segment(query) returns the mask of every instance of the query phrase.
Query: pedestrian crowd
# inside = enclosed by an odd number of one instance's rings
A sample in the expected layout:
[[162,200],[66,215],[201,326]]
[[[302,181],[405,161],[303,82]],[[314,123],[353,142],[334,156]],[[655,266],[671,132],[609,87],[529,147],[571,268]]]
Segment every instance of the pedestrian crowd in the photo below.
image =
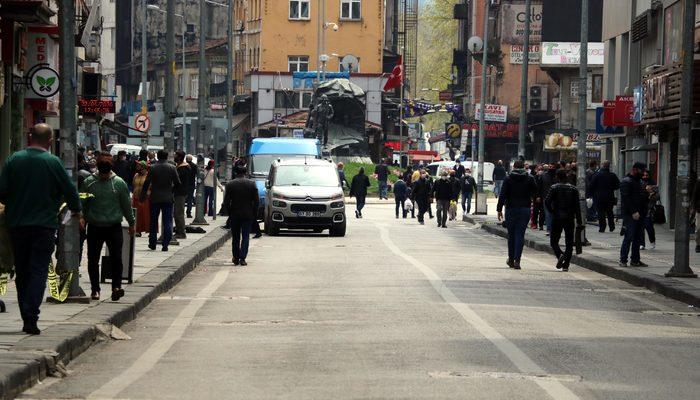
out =
[[[144,149],[135,157],[121,150],[114,156],[109,153],[79,148],[77,154],[77,187],[73,182],[60,159],[51,153],[54,140],[52,127],[44,123],[33,126],[29,138],[30,146],[13,154],[6,161],[0,173],[0,225],[11,243],[3,243],[10,251],[0,253],[6,258],[11,258],[14,269],[19,309],[23,322],[23,333],[41,334],[37,324],[55,247],[63,225],[73,218],[80,229],[80,258],[87,242],[87,264],[92,300],[100,300],[100,261],[109,263],[106,268],[111,278],[111,301],[117,301],[125,295],[122,283],[123,270],[122,249],[125,239],[122,224],[126,220],[129,236],[148,234],[148,248],[155,251],[159,243],[162,251],[167,252],[173,239],[185,239],[187,235],[186,217],[191,219],[196,186],[200,181],[204,188],[205,212],[212,216],[216,213],[213,195],[216,186],[221,187],[215,176],[213,159],[201,172],[191,156],[177,150],[171,160],[167,151],[150,152]],[[227,183],[223,204],[229,215],[227,225],[233,232],[234,242],[232,250],[234,265],[247,265],[248,237],[252,229],[259,238],[260,231],[257,225],[258,193],[254,183],[247,178],[246,160],[241,158],[235,161],[235,178]],[[108,249],[108,257],[101,257],[104,246]]]

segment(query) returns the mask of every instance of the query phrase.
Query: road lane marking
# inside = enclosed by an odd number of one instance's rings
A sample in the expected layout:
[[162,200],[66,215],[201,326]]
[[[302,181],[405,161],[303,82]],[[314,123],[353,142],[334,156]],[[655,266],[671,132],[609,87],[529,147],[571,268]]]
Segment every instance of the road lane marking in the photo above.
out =
[[[380,236],[385,246],[397,256],[402,258],[415,267],[424,275],[443,300],[455,309],[463,318],[468,323],[495,346],[524,374],[539,375],[547,375],[546,371],[530,358],[512,342],[505,337],[483,319],[468,305],[460,301],[431,268],[413,257],[400,250],[392,241],[385,226],[375,223],[380,232]],[[557,380],[545,380],[539,379],[533,381],[539,386],[551,397],[558,400],[579,399],[573,392]]]
[[149,372],[170,349],[174,344],[180,340],[196,315],[206,302],[206,298],[211,297],[225,282],[232,268],[224,268],[216,274],[212,280],[185,307],[172,322],[162,337],[155,341],[130,367],[95,391],[86,398],[95,399],[116,398],[119,393],[126,389]]

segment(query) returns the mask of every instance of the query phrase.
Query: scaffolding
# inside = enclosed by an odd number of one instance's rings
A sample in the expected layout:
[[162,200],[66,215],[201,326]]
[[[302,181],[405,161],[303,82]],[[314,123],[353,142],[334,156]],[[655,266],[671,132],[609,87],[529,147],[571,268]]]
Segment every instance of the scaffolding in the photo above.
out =
[[418,0],[399,0],[398,21],[398,53],[403,56],[405,79],[405,83],[407,87],[407,97],[416,98],[417,64],[418,23],[418,15],[419,7]]

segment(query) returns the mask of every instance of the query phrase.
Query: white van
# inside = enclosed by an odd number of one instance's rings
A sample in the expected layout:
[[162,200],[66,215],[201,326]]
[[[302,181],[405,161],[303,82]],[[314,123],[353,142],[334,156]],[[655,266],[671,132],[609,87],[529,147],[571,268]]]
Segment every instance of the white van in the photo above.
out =
[[[457,163],[454,161],[440,161],[429,164],[426,168],[429,174],[435,178],[437,178],[440,171],[444,170],[451,171]],[[495,167],[494,163],[484,162],[484,190],[494,192],[493,172]],[[476,179],[478,179],[478,169],[479,163],[475,161],[463,161],[462,164],[465,168],[469,168],[472,172],[472,176]]]
[[139,152],[140,152],[141,148],[140,146],[125,144],[118,143],[116,144],[108,144],[107,149],[112,156],[117,156],[119,151],[124,151],[128,154],[138,156]]

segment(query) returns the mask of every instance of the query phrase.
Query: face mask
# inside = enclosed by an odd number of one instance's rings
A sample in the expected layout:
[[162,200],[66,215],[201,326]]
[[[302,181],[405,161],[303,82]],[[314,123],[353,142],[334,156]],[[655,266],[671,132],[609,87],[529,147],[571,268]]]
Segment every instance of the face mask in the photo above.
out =
[[447,180],[449,178],[446,176],[441,176],[442,181],[443,180]]
[[97,164],[97,170],[102,174],[106,174],[110,172],[112,168],[111,164],[107,162],[101,162]]

